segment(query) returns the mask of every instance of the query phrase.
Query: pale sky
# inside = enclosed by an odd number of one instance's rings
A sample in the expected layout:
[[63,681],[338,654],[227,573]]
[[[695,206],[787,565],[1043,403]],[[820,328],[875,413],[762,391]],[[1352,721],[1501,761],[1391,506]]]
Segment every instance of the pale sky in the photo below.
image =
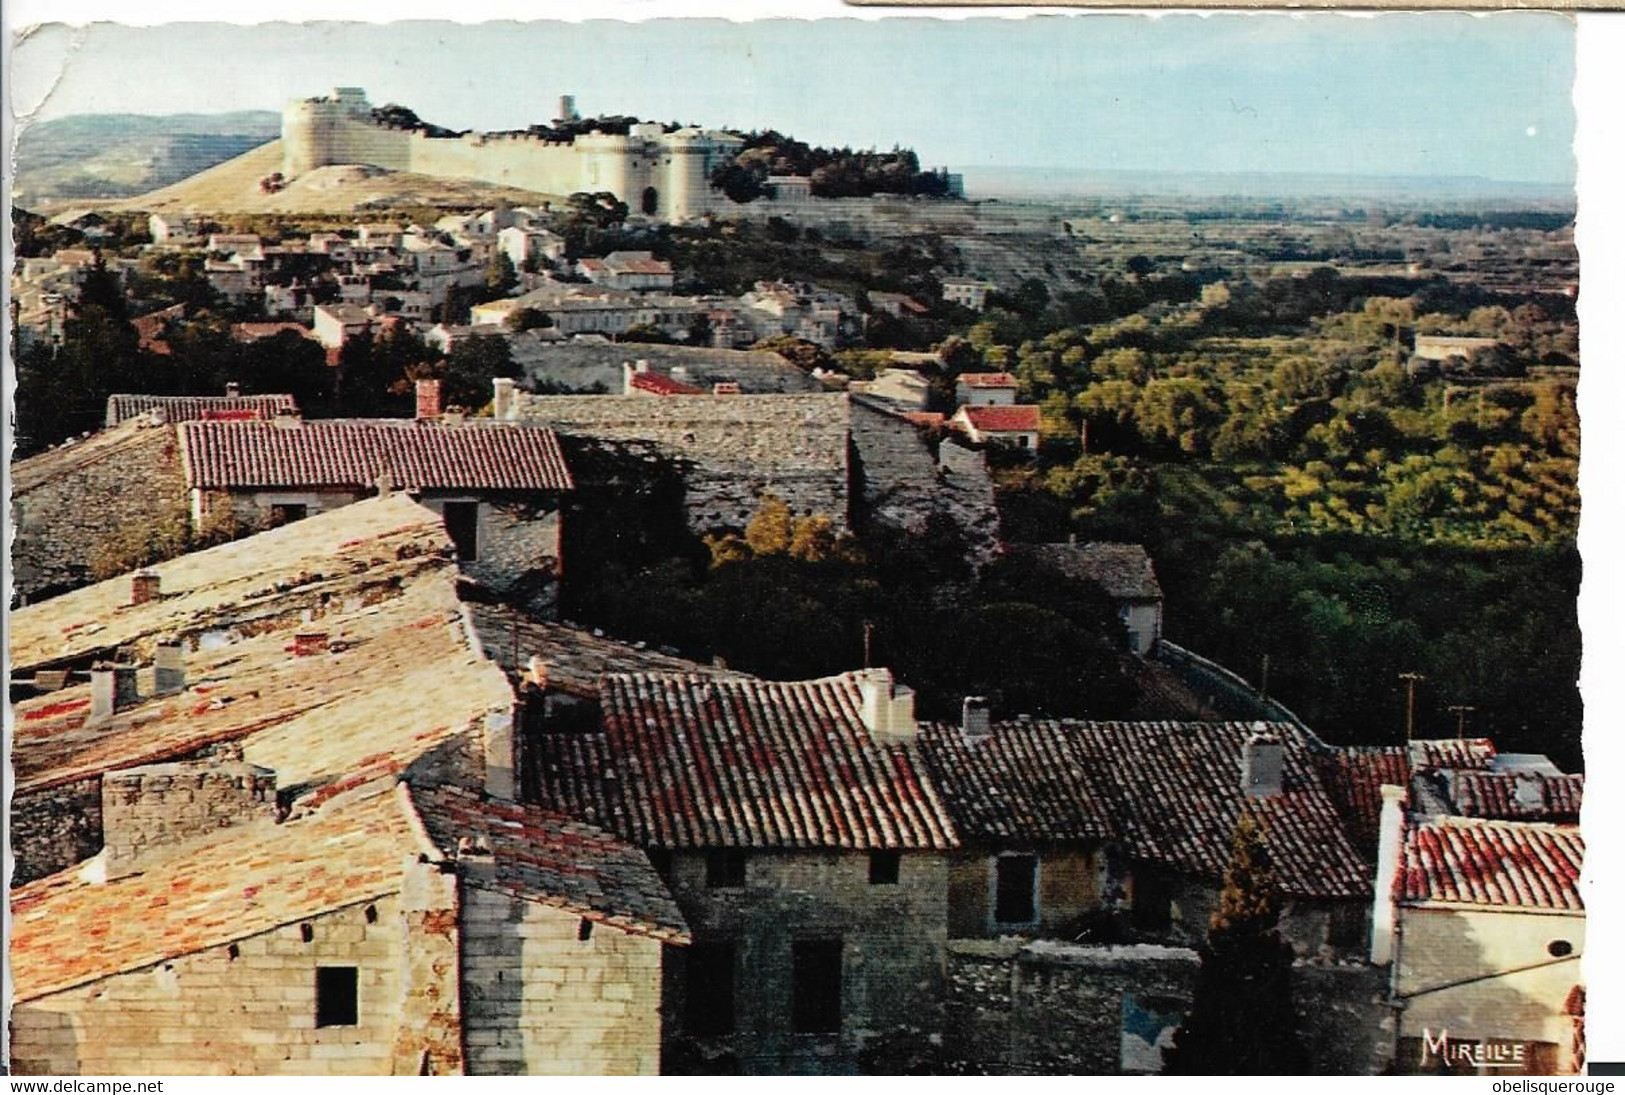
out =
[[919,19],[605,22],[313,24],[49,27],[19,45],[12,68],[14,108],[42,119],[91,112],[166,113],[266,109],[340,85],[364,85],[374,103],[406,104],[427,120],[460,129],[513,129],[553,117],[558,94],[572,92],[584,113],[616,113],[745,129],[771,126],[814,143],[914,147],[927,165],[1448,176],[1568,184],[1574,179],[1574,23],[1557,14],[1507,13],[1484,18],[1452,14],[1164,17],[1090,15],[946,22]]

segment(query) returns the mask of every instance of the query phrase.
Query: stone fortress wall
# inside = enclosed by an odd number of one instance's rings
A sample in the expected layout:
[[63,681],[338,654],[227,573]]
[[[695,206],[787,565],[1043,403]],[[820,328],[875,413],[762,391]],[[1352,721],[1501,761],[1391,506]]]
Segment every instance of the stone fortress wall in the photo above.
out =
[[335,88],[330,96],[293,101],[285,109],[283,119],[284,174],[292,178],[329,164],[360,164],[433,176],[463,178],[560,195],[607,191],[628,204],[632,211],[679,223],[733,203],[708,185],[712,169],[737,153],[741,142],[730,135],[693,130],[664,133],[657,124],[639,125],[627,136],[588,133],[566,143],[527,134],[467,134],[457,137],[439,137],[377,125],[363,88]]

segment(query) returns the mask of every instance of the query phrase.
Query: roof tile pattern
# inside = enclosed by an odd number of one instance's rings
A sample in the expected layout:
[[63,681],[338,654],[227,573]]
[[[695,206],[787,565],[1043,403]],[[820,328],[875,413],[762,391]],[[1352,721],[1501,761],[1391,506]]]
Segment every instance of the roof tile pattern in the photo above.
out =
[[309,916],[399,892],[403,857],[419,849],[398,795],[383,793],[304,819],[281,824],[259,822],[222,831],[218,838],[184,846],[140,873],[102,883],[82,881],[74,868],[20,887],[12,891],[11,969],[19,1002],[274,929]]
[[959,409],[972,428],[981,433],[1026,433],[1039,431],[1041,424],[1040,408],[1033,405],[1010,405],[1006,406],[966,406]]
[[952,826],[933,786],[906,746],[876,743],[859,718],[860,689],[853,674],[789,684],[745,679],[721,680],[685,674],[627,674],[606,677],[602,686],[603,734],[540,734],[538,773],[543,802],[579,816],[583,814],[641,846],[695,848],[949,848],[957,842]]
[[694,395],[705,394],[705,390],[692,385],[681,382],[663,374],[650,371],[632,373],[628,382],[628,388],[656,395]]
[[1382,806],[1381,789],[1384,784],[1405,787],[1410,784],[1410,768],[1406,749],[1402,746],[1377,746],[1373,747],[1340,747],[1321,751],[1315,755],[1316,766],[1336,808],[1343,818],[1356,846],[1374,863],[1377,850]]
[[[1247,799],[1241,785],[1241,757],[1244,744],[1258,723],[1096,722],[1024,719],[994,725],[991,741],[968,749],[952,741],[957,728],[933,729],[923,737],[927,757],[958,827],[992,837],[1044,840],[1063,830],[1050,816],[1056,795],[1075,795],[1066,825],[1081,833],[1089,825],[1112,831],[1132,857],[1188,875],[1219,881],[1227,864],[1235,824],[1244,808],[1260,819],[1281,889],[1290,896],[1350,899],[1370,894],[1369,868],[1349,840],[1311,760],[1309,740],[1289,724],[1268,724],[1268,730],[1286,745],[1283,794]],[[1077,774],[1052,770],[1035,779],[1034,768],[1059,762],[1077,766]],[[1103,816],[1081,797],[1093,791]]]
[[1413,770],[1428,769],[1490,769],[1497,753],[1496,747],[1489,738],[1471,739],[1436,739],[1416,740],[1408,743],[1410,763]]
[[393,486],[402,489],[565,491],[574,487],[556,436],[551,429],[505,424],[471,423],[459,426],[403,420],[336,420],[306,422],[290,428],[263,422],[191,422],[182,427],[183,460],[189,485],[195,488],[232,489],[290,486],[368,488],[386,472]]
[[112,394],[107,399],[107,425],[112,426],[155,410],[162,411],[165,421],[175,423],[208,419],[223,413],[247,413],[258,419],[270,419],[279,414],[298,414],[297,404],[292,394],[274,394],[227,396],[172,396],[141,394]]
[[432,839],[449,855],[463,836],[488,845],[495,860],[495,886],[513,895],[563,909],[632,932],[666,940],[686,940],[688,929],[676,904],[644,852],[595,827],[537,807],[489,799],[471,791],[449,787],[413,791],[413,799]]
[[1143,545],[1134,543],[1102,542],[1078,543],[1009,544],[1005,550],[1013,557],[1030,559],[1076,581],[1096,583],[1109,597],[1120,600],[1162,600],[1163,594],[1156,577],[1152,560]]
[[1466,817],[1515,820],[1577,821],[1581,811],[1585,776],[1576,774],[1552,776],[1536,772],[1487,772],[1476,770],[1460,770],[1443,773],[1445,784],[1457,812]]
[[1407,832],[1399,882],[1401,900],[1410,903],[1441,903],[1579,912],[1585,908],[1578,888],[1585,848],[1578,828],[1536,823],[1441,817],[1418,824]]
[[960,374],[957,382],[971,389],[1014,389],[1020,387],[1016,376],[1007,372],[984,373],[980,372],[970,372]]

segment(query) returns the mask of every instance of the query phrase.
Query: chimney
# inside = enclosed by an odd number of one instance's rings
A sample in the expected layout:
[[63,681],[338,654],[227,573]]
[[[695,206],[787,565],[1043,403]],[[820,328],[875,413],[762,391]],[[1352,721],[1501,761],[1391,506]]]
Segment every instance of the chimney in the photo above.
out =
[[433,421],[441,416],[441,381],[437,379],[421,379],[416,382],[416,418],[420,421]]
[[686,366],[680,365],[673,365],[669,371],[671,379],[686,383],[690,378],[689,370]]
[[515,409],[515,382],[512,378],[496,377],[492,379],[493,387],[493,418],[497,421],[508,421],[513,417]]
[[296,657],[305,657],[326,653],[328,649],[328,634],[323,631],[300,631],[294,635],[294,653]]
[[549,686],[549,667],[547,661],[538,655],[532,655],[529,661],[529,679],[537,688],[545,691]]
[[241,396],[241,387],[239,382],[232,381],[225,384],[225,395],[230,398],[235,398]]
[[139,699],[136,677],[136,667],[132,665],[102,662],[94,664],[91,670],[91,700],[90,719],[106,718],[135,704]]
[[283,411],[277,411],[272,420],[273,424],[276,428],[289,430],[298,429],[301,424],[301,419],[298,413]]
[[918,729],[914,714],[914,692],[910,689],[896,684],[889,668],[872,668],[856,672],[860,690],[860,718],[873,737],[880,742],[911,742],[914,738]]
[[967,740],[976,741],[986,740],[991,734],[990,704],[985,696],[966,696],[963,701],[962,710],[962,733]]
[[1243,747],[1241,779],[1243,790],[1247,798],[1265,798],[1281,794],[1283,789],[1284,748],[1279,739],[1261,731],[1262,724],[1257,724],[1261,730],[1249,736]]
[[466,420],[466,409],[461,407],[453,406],[448,408],[442,413],[441,420],[444,425],[453,426],[462,426]]
[[741,394],[741,387],[738,382],[724,381],[714,382],[712,389],[712,394],[716,396],[733,395],[737,395]]
[[184,691],[186,678],[184,659],[184,649],[179,639],[167,638],[159,641],[156,648],[155,665],[155,692],[161,695]]
[[646,373],[650,371],[650,366],[647,359],[638,359],[635,364],[635,372],[640,373]]
[[139,605],[158,600],[160,596],[161,581],[159,575],[150,571],[142,571],[132,575],[132,584],[131,605]]
[[483,722],[482,740],[484,759],[484,790],[489,797],[510,801],[516,800],[516,743],[513,712],[510,710],[486,713]]
[[1405,838],[1407,793],[1405,788],[1397,785],[1383,785],[1380,792],[1382,796],[1374,889],[1370,959],[1374,965],[1387,965],[1395,958],[1398,891],[1403,867],[1403,846]]

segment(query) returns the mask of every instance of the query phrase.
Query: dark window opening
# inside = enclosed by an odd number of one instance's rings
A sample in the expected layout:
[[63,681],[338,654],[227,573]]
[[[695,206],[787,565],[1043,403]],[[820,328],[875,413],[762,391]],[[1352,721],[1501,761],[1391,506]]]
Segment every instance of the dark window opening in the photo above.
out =
[[644,189],[641,198],[641,212],[646,215],[653,215],[659,210],[659,199],[657,189],[651,186]]
[[1004,924],[1029,924],[1037,920],[1035,887],[1037,871],[1037,857],[1033,855],[1005,855],[996,859],[995,898],[995,921]]
[[233,943],[228,946],[228,959],[235,961],[240,955],[240,949],[237,943]]
[[308,515],[308,508],[306,504],[283,503],[270,505],[270,523],[274,526],[280,526],[303,519]]
[[646,851],[652,867],[662,878],[669,879],[673,866],[673,858],[672,853],[669,849],[651,848]]
[[1334,947],[1345,948],[1361,947],[1365,942],[1365,926],[1364,905],[1341,904],[1333,907],[1329,916],[1328,933],[1328,943]]
[[712,851],[707,857],[707,886],[713,888],[744,888],[746,879],[746,857],[743,851],[736,850]]
[[378,916],[376,906],[368,905],[364,911],[364,918],[368,924],[376,923]]
[[478,561],[477,525],[478,521],[478,502],[458,501],[443,503],[443,521],[448,535],[452,541],[459,560],[465,562]]
[[1135,928],[1150,931],[1166,931],[1171,925],[1171,892],[1165,881],[1150,874],[1135,873],[1133,881],[1132,923]]
[[794,943],[792,949],[792,1029],[798,1033],[839,1033],[841,1023],[842,940],[803,940]]
[[869,884],[897,884],[899,880],[901,855],[894,851],[873,851],[869,857]]
[[358,969],[352,966],[323,966],[316,969],[316,1027],[352,1026],[358,1023]]
[[300,932],[302,941],[308,943],[313,941],[314,935],[313,925],[307,923],[301,925]]
[[729,940],[693,942],[687,950],[686,1010],[686,1026],[690,1033],[700,1036],[715,1036],[733,1033],[735,1026],[734,1001],[735,963],[735,944]]
[[1550,942],[1547,948],[1548,952],[1552,957],[1559,958],[1565,957],[1573,953],[1573,945],[1567,940],[1558,939]]
[[578,931],[577,936],[579,941],[585,942],[591,939],[593,932],[593,923],[590,919],[582,918],[578,924]]

